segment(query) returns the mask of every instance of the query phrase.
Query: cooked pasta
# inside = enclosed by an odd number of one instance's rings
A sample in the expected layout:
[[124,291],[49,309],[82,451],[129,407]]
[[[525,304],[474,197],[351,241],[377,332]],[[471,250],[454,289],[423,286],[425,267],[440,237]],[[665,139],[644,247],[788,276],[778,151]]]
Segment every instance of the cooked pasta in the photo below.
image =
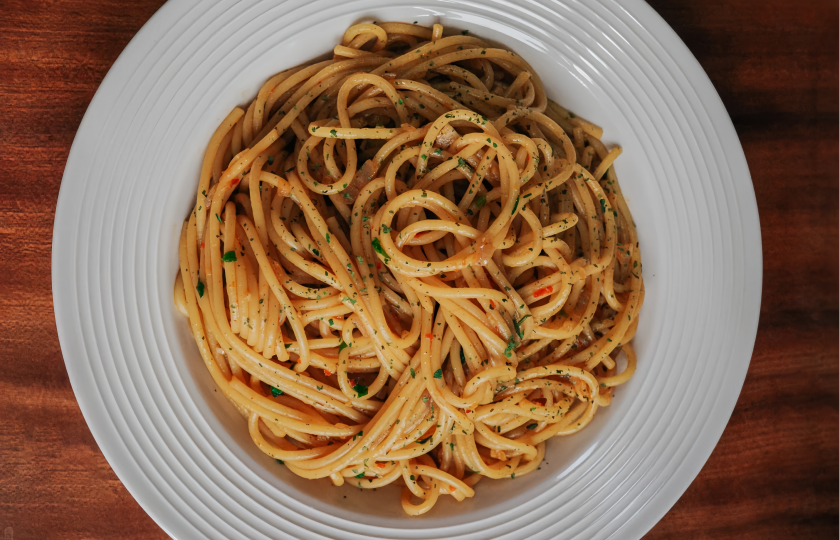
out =
[[211,136],[202,165],[195,205],[182,229],[174,303],[188,320],[201,355],[218,388],[247,420],[253,443],[301,477],[366,488],[402,485],[401,505],[409,516],[427,513],[443,494],[463,501],[481,479],[513,479],[535,471],[544,457],[546,440],[582,431],[635,371],[636,357],[631,346],[644,294],[637,232],[612,166],[622,149],[601,143],[602,129],[548,99],[538,74],[521,57],[463,32],[444,37],[441,24],[430,28],[404,23],[375,23],[350,26],[330,59],[295,67],[271,77],[247,107],[234,109]]

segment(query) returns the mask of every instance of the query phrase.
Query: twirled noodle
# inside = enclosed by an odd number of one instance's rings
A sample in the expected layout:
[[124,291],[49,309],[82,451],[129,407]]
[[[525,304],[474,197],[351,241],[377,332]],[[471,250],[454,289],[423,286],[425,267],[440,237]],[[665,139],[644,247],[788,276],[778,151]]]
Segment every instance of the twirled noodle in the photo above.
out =
[[[249,107],[233,109],[211,137],[202,166],[195,206],[182,229],[174,301],[188,319],[202,358],[220,390],[246,418],[254,444],[300,476],[373,489],[395,482],[404,484],[400,504],[409,515],[423,514],[444,494],[459,500],[473,496],[477,480],[511,478],[535,471],[545,454],[545,439],[582,430],[636,370],[636,356],[628,344],[635,334],[644,294],[639,246],[634,224],[612,166],[622,149],[601,144],[602,129],[548,100],[539,77],[521,57],[465,34],[444,37],[440,24],[430,29],[399,22],[352,25],[329,60],[287,70],[269,79]],[[628,367],[619,369],[617,358],[625,349]]]

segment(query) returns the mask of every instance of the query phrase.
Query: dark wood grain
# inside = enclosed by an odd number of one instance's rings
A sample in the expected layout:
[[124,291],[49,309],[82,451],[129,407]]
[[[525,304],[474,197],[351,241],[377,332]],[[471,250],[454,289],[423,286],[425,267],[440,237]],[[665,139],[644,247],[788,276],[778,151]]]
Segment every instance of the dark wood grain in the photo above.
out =
[[[764,286],[758,338],[746,382],[726,431],[697,479],[647,539],[838,538],[838,123],[838,4],[836,0],[653,0],[651,4],[690,47],[709,75],[734,121],[749,163],[760,213],[764,259]],[[161,4],[160,0],[116,1],[2,0],[0,8],[0,262],[0,530],[10,527],[15,539],[142,539],[167,538],[124,489],[99,451],[78,408],[66,374],[55,331],[50,284],[50,247],[54,211],[63,168],[76,130],[96,88],[125,45]]]

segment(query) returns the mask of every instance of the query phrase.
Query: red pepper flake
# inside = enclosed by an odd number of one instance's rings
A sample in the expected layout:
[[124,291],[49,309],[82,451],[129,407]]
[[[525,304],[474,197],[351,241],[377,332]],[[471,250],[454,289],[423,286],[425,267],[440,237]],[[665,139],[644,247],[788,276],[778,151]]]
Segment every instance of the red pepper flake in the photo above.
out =
[[375,467],[381,468],[385,468],[386,466],[386,464],[385,463],[378,462],[374,464],[377,466]]
[[431,333],[427,333],[426,335],[425,333],[425,337],[431,341],[433,337]]
[[201,249],[204,249],[205,248],[205,244],[203,241],[201,244]]
[[492,300],[489,301],[491,309],[496,309],[496,305],[494,301]]
[[351,386],[355,386],[355,379],[348,379],[349,385]]
[[324,368],[324,372],[325,376],[331,376],[332,374],[329,370],[325,369]]
[[553,286],[546,286],[548,287],[541,288],[537,290],[533,293],[534,298],[539,298],[553,292]]
[[238,178],[234,178],[232,182],[233,187],[234,186],[237,185],[240,181],[240,179]]
[[381,263],[382,262],[377,262],[376,265],[377,270],[380,270],[382,266]]

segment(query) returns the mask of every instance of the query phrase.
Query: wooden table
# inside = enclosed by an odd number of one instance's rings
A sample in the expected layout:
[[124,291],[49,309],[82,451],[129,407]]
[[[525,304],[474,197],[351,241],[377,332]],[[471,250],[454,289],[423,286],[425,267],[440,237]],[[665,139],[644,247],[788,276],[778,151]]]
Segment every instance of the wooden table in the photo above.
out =
[[[758,337],[746,382],[726,431],[698,478],[647,538],[838,538],[838,4],[836,0],[655,0],[651,3],[687,44],[711,78],[733,120],[748,160],[759,205],[764,253],[764,289]],[[96,1],[5,0],[0,6],[0,361],[0,523],[7,539],[150,539],[167,537],[126,491],[101,454],[84,421],[71,390],[56,334],[51,298],[50,247],[55,206],[64,165],[77,128],[98,85],[127,42],[158,8],[162,0]]]

